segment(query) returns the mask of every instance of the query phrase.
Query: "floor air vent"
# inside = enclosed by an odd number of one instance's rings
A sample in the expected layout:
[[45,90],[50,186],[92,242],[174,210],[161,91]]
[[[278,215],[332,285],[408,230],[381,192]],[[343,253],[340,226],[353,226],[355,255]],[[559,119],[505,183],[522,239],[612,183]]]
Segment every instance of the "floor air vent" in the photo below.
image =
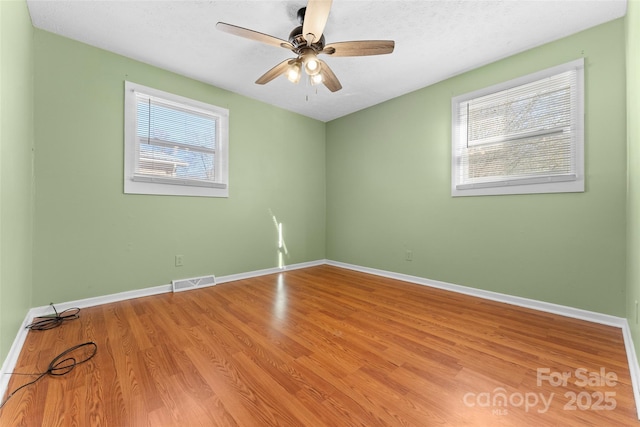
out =
[[207,276],[186,279],[172,280],[172,288],[173,292],[176,292],[194,289],[212,286],[216,284],[215,280],[215,276],[211,275]]

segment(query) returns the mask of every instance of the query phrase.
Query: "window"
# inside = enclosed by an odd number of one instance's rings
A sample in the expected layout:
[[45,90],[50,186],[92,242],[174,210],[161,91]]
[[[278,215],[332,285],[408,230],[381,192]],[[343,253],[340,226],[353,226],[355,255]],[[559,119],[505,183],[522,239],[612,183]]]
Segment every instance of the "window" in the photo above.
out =
[[501,84],[452,98],[452,196],[569,192],[584,192],[583,127],[583,58],[575,61]]
[[143,194],[219,197],[228,197],[228,111],[229,110],[125,81],[125,154],[124,193]]

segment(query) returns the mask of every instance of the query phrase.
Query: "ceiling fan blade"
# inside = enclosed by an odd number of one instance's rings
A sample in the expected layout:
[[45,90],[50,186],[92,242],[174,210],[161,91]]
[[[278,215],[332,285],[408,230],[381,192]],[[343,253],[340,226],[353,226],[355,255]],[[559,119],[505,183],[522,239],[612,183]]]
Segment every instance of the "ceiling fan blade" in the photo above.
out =
[[252,30],[226,23],[218,22],[215,27],[221,31],[231,34],[267,44],[277,47],[283,47],[289,49],[293,49],[293,45],[287,41],[262,33]]
[[332,0],[309,0],[307,5],[303,23],[302,35],[309,44],[319,42],[324,30],[330,11],[332,3]]
[[350,56],[360,56],[379,55],[392,53],[395,45],[394,41],[388,40],[367,40],[363,41],[350,41],[327,44],[321,53],[327,54],[333,56],[339,57]]
[[338,79],[328,65],[323,61],[319,60],[320,64],[321,64],[321,68],[320,72],[323,78],[323,84],[332,92],[339,91],[342,87]]
[[289,64],[293,59],[286,59],[268,71],[259,78],[254,83],[263,85],[271,81],[277,77],[283,74],[288,70]]

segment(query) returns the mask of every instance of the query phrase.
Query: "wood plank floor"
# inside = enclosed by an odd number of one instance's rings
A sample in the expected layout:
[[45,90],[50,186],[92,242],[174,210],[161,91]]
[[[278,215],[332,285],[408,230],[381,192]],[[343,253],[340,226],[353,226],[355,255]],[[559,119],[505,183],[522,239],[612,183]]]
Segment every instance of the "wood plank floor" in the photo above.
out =
[[[0,412],[1,426],[280,426],[608,426],[638,425],[622,335],[619,329],[535,311],[328,266],[321,266],[218,285],[205,289],[148,297],[83,309],[78,320],[70,321],[53,330],[29,333],[15,371],[25,373],[42,372],[56,355],[76,344],[92,340],[99,346],[95,357],[62,377],[47,376],[13,396]],[[8,390],[13,390],[34,377],[13,375]]]

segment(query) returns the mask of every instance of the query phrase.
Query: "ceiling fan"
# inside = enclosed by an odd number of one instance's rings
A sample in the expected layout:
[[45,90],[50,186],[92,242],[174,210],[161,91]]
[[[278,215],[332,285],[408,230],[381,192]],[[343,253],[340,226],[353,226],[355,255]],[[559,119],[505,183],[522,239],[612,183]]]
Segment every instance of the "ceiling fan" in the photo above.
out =
[[342,87],[337,77],[326,63],[318,58],[319,53],[331,56],[362,56],[388,54],[394,51],[394,41],[388,40],[369,40],[340,42],[325,44],[324,30],[332,4],[332,0],[309,0],[307,6],[300,9],[296,15],[301,25],[297,27],[290,33],[288,41],[252,30],[226,23],[218,22],[215,27],[225,32],[274,46],[289,49],[298,57],[284,60],[257,79],[255,83],[264,85],[284,73],[292,83],[298,83],[301,77],[303,68],[309,77],[309,81],[314,85],[322,83],[332,92],[339,91]]

